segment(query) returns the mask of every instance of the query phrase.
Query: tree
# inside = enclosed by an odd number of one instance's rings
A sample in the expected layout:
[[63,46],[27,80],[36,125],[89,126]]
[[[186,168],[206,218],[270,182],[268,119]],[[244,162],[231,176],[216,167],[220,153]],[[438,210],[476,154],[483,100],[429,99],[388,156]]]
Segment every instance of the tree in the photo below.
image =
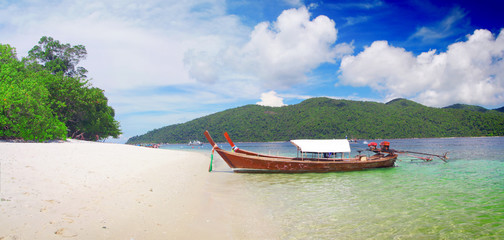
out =
[[28,67],[36,71],[43,69],[51,72],[55,77],[43,83],[49,89],[51,101],[51,107],[56,113],[60,121],[64,122],[68,129],[68,137],[77,137],[92,140],[102,139],[110,136],[114,137],[118,137],[121,133],[118,122],[114,119],[114,110],[108,105],[108,101],[101,89],[92,87],[85,75],[87,71],[85,68],[76,66],[80,60],[84,59],[87,53],[85,47],[81,45],[72,46],[69,44],[62,44],[51,37],[43,36],[37,45],[29,51],[29,55],[25,62]]
[[66,135],[66,129],[64,124],[58,120],[54,113],[47,103],[49,102],[49,92],[44,86],[39,84],[39,79],[54,77],[46,72],[31,72],[26,70],[23,64],[16,58],[14,49],[8,45],[0,45],[0,138],[19,138],[27,140],[44,141],[50,139],[64,139]]
[[62,44],[57,40],[55,40],[51,37],[43,36],[38,43],[38,45],[33,47],[29,52],[28,61],[37,62],[42,65],[48,70],[54,74],[63,73],[65,76],[72,77],[86,78],[86,74],[88,71],[82,67],[77,67],[77,64],[82,60],[86,58],[87,53],[86,48],[82,45],[71,46],[70,44]]
[[51,102],[51,107],[55,112],[60,120],[66,124],[69,137],[79,137],[90,140],[102,139],[110,136],[117,137],[121,134],[119,123],[114,119],[115,113],[112,107],[108,106],[108,100],[101,89],[92,87],[89,82],[78,78],[74,78],[61,75],[54,75],[54,77],[45,79],[44,85],[49,89]]
[[20,61],[16,57],[15,49],[8,45],[0,45],[0,138],[20,138],[26,140],[44,141],[51,139],[64,139],[68,136],[81,138],[89,140],[97,140],[109,137],[118,137],[121,133],[118,122],[114,118],[114,110],[108,105],[108,101],[101,89],[93,87],[85,77],[85,69],[77,66],[78,62],[86,56],[85,47],[80,45],[73,47],[69,44],[61,44],[57,41],[49,37],[42,37],[38,45],[31,50],[29,56]]

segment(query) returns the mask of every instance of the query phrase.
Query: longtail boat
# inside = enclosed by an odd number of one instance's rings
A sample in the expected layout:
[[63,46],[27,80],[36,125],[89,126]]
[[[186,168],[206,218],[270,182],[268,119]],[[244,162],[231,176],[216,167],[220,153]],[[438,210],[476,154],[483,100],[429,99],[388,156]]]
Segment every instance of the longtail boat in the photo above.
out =
[[[353,171],[377,168],[393,167],[398,156],[393,152],[379,151],[375,149],[374,155],[368,157],[360,154],[354,157],[350,157],[350,146],[348,140],[344,139],[320,140],[290,140],[297,147],[298,153],[297,157],[274,156],[257,153],[240,149],[234,144],[227,133],[224,134],[233,151],[227,151],[219,147],[211,137],[208,131],[205,131],[204,135],[213,148],[211,152],[216,151],[234,172],[260,172],[283,173],[331,172],[348,171]],[[347,152],[347,157],[344,156]]]

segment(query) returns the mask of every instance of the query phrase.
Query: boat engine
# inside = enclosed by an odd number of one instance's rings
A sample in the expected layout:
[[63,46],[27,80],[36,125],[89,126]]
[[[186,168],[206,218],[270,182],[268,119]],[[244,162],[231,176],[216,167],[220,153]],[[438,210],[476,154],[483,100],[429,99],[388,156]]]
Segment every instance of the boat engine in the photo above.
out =
[[377,147],[378,144],[376,142],[372,142],[368,144],[368,147],[370,151],[375,151]]
[[387,141],[382,142],[380,143],[381,151],[384,152],[389,152],[390,150],[390,143]]

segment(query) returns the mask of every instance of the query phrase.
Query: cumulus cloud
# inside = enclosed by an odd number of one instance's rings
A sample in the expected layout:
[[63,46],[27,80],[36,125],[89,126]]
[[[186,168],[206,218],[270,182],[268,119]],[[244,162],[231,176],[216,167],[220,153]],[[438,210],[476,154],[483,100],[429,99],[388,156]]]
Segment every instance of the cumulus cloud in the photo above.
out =
[[355,56],[345,56],[342,60],[340,68],[339,77],[342,84],[357,86],[368,86],[379,92],[385,93],[388,100],[398,97],[406,97],[430,106],[444,106],[455,103],[460,103],[486,105],[496,105],[504,103],[504,30],[502,30],[496,38],[490,31],[481,29],[468,36],[466,41],[451,44],[446,52],[437,53],[435,49],[416,56],[404,49],[391,46],[385,41],[377,41],[373,43],[362,52]]
[[270,92],[262,93],[261,96],[261,101],[256,103],[259,105],[263,106],[278,107],[285,106],[287,105],[283,103],[283,98],[279,96],[278,95],[275,91],[268,91]]
[[208,65],[213,65],[213,70],[217,70],[216,76],[220,79],[227,79],[234,78],[238,75],[247,81],[253,81],[263,88],[285,88],[306,81],[306,74],[323,63],[334,63],[336,58],[353,52],[353,47],[349,44],[334,45],[337,38],[337,32],[334,21],[323,15],[312,19],[308,9],[304,6],[297,9],[284,10],[274,23],[266,22],[258,23],[250,34],[250,38],[246,43],[239,45],[232,45],[221,50],[212,58],[207,58],[206,61],[211,63],[204,64],[199,56],[204,56],[209,52],[204,52],[191,59],[199,59],[191,61],[189,57],[185,59],[190,69],[191,77],[203,82],[209,82],[205,75],[200,77],[197,73],[201,72],[208,73]]

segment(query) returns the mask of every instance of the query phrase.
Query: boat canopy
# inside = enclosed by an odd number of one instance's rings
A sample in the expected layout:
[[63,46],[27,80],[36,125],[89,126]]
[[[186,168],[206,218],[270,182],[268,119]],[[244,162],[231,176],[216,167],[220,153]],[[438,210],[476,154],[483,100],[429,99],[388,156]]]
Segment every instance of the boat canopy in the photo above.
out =
[[317,140],[307,140],[301,139],[303,140],[291,140],[290,142],[297,147],[299,151],[303,152],[322,153],[336,153],[351,152],[350,147],[349,141],[346,139],[339,139]]

